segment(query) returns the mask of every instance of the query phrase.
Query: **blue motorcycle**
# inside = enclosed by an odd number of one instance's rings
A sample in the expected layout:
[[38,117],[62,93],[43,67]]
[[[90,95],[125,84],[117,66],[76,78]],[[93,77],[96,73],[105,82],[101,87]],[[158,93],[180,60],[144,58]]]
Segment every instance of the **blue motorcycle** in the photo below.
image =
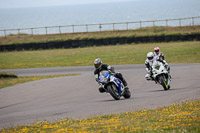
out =
[[118,78],[115,77],[114,74],[109,71],[103,70],[105,71],[101,71],[99,77],[99,84],[100,84],[102,88],[104,88],[107,93],[111,93],[110,94],[115,100],[119,100],[121,96],[122,96],[127,99],[128,98],[132,97],[131,96],[131,94],[129,90],[130,89],[125,89],[125,88],[122,81]]

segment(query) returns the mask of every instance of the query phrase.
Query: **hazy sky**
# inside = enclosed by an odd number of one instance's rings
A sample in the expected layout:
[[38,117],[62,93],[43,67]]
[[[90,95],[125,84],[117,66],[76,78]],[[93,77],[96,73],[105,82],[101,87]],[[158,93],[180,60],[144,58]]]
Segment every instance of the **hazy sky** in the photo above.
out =
[[10,8],[27,7],[39,7],[48,6],[63,5],[67,5],[84,4],[101,3],[112,2],[129,1],[138,1],[136,0],[0,0],[0,8]]

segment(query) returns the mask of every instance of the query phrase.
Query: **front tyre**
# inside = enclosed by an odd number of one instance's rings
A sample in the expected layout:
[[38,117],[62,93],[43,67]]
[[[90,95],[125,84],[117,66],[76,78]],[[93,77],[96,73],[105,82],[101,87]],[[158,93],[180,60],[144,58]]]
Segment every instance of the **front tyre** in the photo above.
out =
[[163,77],[165,76],[160,76],[159,79],[160,82],[164,89],[164,90],[168,90],[169,88],[168,84],[167,86],[167,81],[164,79],[167,79]]
[[113,83],[112,85],[108,85],[107,87],[108,91],[115,100],[119,100],[120,98],[119,92],[117,88]]

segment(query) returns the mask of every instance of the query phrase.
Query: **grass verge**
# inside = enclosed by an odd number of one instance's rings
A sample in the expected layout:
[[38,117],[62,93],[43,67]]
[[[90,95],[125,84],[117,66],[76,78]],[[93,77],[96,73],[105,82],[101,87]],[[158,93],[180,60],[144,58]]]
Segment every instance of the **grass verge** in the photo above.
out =
[[32,81],[44,79],[51,78],[59,77],[70,76],[81,75],[79,74],[66,74],[64,75],[56,75],[40,76],[21,76],[17,78],[7,77],[9,78],[0,78],[0,89],[3,88],[10,86],[12,86],[18,84],[27,82]]
[[107,46],[91,47],[71,49],[60,49],[46,50],[30,51],[0,52],[0,69],[5,69],[28,68],[55,67],[78,66],[88,66],[93,65],[94,58],[102,58],[103,62],[111,65],[128,64],[144,64],[145,59],[148,52],[153,51],[154,47],[159,46],[161,50],[165,55],[166,61],[169,63],[200,63],[200,41],[191,41],[189,42],[182,42],[160,43],[136,44],[117,45],[113,46]]
[[95,132],[99,133],[104,132],[139,132],[137,133],[146,132],[151,132],[155,133],[166,132],[173,132],[184,133],[189,132],[196,133],[200,132],[200,100],[197,101],[187,102],[180,104],[173,104],[168,107],[164,107],[152,110],[143,110],[134,112],[130,112],[118,114],[107,115],[96,117],[85,119],[66,119],[58,120],[54,123],[50,123],[46,121],[39,121],[32,125],[22,126],[18,126],[14,128],[11,128],[0,130],[0,132],[4,133],[11,132],[16,132],[20,133],[25,132],[34,132],[38,133],[45,132],[54,132],[58,133],[63,132]]

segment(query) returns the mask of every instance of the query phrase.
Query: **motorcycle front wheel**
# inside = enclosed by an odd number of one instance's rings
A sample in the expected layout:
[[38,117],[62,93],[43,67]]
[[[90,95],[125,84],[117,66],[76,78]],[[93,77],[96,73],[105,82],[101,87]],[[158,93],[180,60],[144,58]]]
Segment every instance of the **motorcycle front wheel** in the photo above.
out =
[[119,92],[117,88],[117,87],[113,84],[107,86],[108,91],[115,100],[119,100],[120,98]]
[[159,80],[161,85],[163,86],[164,90],[168,90],[169,88],[168,84],[167,86],[167,81],[165,80],[166,78],[165,79],[163,75],[161,76],[159,76]]

